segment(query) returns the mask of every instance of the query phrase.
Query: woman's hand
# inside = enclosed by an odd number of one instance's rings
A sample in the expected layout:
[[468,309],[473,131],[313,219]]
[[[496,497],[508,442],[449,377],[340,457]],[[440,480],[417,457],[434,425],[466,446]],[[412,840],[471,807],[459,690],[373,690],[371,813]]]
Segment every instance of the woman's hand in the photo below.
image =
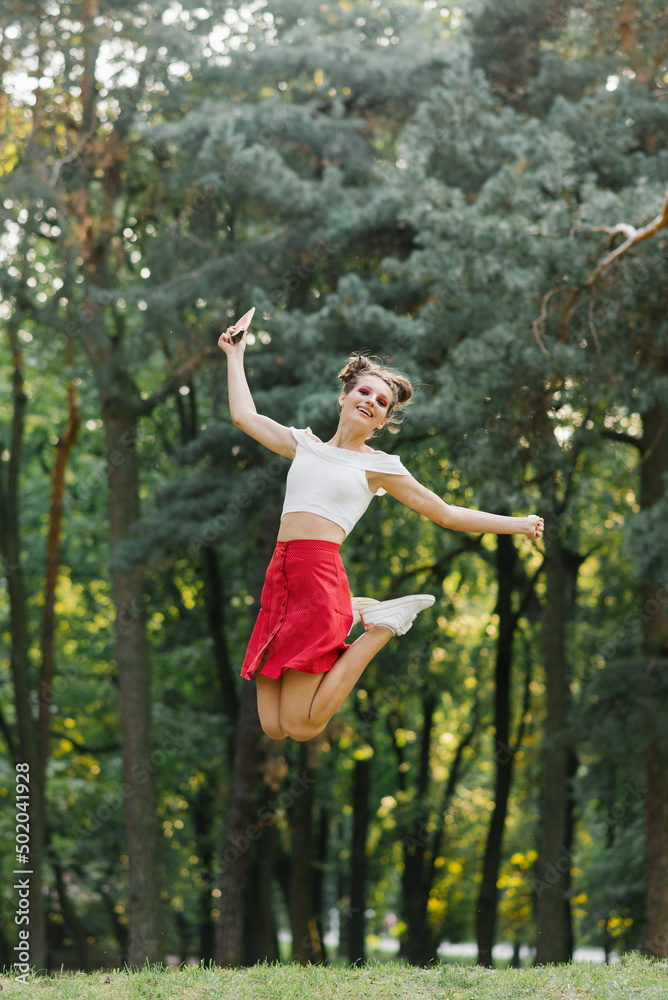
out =
[[544,522],[542,518],[536,515],[529,515],[526,519],[528,523],[526,533],[529,538],[533,540],[537,540],[541,538],[544,530]]
[[[220,337],[218,343],[221,348],[227,355],[229,360],[232,356],[242,358],[245,350],[246,340],[246,333],[251,323],[255,313],[255,307],[251,307],[233,326],[228,327]],[[235,342],[234,337],[239,333],[241,333],[239,340]]]
[[226,354],[229,358],[233,356],[243,357],[245,351],[246,341],[246,331],[245,329],[242,336],[236,343],[231,338],[238,332],[236,324],[226,329],[220,336],[218,341],[218,345]]

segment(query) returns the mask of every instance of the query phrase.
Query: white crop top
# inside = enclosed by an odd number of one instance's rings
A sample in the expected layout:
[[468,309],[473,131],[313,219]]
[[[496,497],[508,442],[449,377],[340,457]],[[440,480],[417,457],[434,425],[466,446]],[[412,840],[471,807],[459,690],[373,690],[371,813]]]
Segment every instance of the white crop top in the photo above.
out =
[[385,490],[380,487],[375,495],[368,486],[366,471],[403,475],[410,475],[397,456],[378,452],[357,452],[322,443],[312,433],[310,428],[302,429],[290,427],[297,444],[297,449],[287,476],[285,498],[282,513],[308,512],[327,518],[343,528],[347,536],[366,510],[373,496],[384,494]]

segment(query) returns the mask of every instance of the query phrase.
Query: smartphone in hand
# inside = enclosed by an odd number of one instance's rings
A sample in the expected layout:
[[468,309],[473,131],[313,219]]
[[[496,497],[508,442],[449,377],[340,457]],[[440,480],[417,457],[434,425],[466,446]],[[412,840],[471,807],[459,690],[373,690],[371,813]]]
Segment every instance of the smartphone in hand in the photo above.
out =
[[237,321],[234,326],[234,332],[231,336],[232,343],[237,343],[241,338],[250,325],[254,315],[255,307],[253,307]]

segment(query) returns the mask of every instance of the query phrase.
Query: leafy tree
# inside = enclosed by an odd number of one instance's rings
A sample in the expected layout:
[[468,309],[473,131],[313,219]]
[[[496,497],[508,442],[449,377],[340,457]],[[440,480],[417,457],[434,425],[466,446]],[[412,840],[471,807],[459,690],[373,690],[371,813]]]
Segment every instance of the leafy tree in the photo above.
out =
[[[639,843],[641,820],[636,800],[628,839],[613,824],[608,846],[595,841],[608,802],[638,775],[643,746],[608,768],[576,720],[586,718],[607,746],[619,739],[619,701],[631,704],[646,744],[649,885],[662,885],[662,669],[662,614],[663,409],[664,111],[658,4],[475,4],[464,38],[456,14],[414,3],[302,5],[282,0],[257,8],[208,3],[189,10],[158,3],[139,8],[88,2],[3,13],[4,102],[2,289],[5,333],[24,353],[20,376],[44,387],[15,411],[28,428],[20,469],[10,447],[2,483],[17,512],[2,548],[19,553],[27,593],[43,594],[54,638],[47,800],[51,942],[76,941],[81,965],[88,961],[85,925],[134,964],[156,956],[159,907],[170,949],[230,963],[276,957],[279,913],[288,912],[299,961],[321,956],[327,910],[336,905],[351,959],[363,957],[366,929],[383,930],[383,911],[392,908],[406,958],[427,962],[443,938],[472,934],[479,893],[484,904],[479,956],[489,962],[496,926],[516,943],[535,934],[528,901],[535,895],[540,961],[568,958],[573,920],[579,932],[638,943],[644,918],[640,866],[632,866],[624,895],[596,894],[592,873],[610,870]],[[302,768],[297,751],[269,745],[259,735],[252,688],[236,677],[277,523],[284,466],[230,426],[215,342],[220,326],[253,301],[258,310],[248,369],[258,407],[280,420],[328,435],[334,423],[335,371],[352,349],[386,356],[422,384],[405,429],[377,446],[398,452],[417,477],[454,503],[549,516],[545,556],[521,544],[498,574],[491,539],[452,538],[386,499],[346,543],[351,585],[376,597],[428,588],[439,594],[439,610],[416,621],[409,643],[389,645],[319,745],[313,796],[267,810]],[[64,372],[84,421],[65,472],[60,570],[43,584],[51,436],[66,420]],[[42,651],[15,627],[11,641],[24,652],[15,707],[2,693],[0,721],[8,750],[36,719],[28,693]],[[649,901],[646,947],[657,952],[661,894]],[[42,609],[12,594],[35,637]],[[553,841],[531,837],[543,786],[542,825]],[[618,528],[633,520],[627,551],[618,552]],[[257,894],[269,919],[250,930]],[[0,363],[6,385],[17,368],[7,350]],[[251,827],[261,834],[246,850],[234,847]],[[15,90],[23,69],[32,99]],[[636,602],[643,577],[647,615]]]

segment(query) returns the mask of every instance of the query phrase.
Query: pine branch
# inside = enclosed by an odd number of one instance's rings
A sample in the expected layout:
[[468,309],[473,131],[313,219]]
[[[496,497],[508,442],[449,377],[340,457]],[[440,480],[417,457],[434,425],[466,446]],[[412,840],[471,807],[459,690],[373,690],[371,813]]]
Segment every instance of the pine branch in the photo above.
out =
[[542,337],[547,323],[547,307],[551,296],[563,291],[570,291],[570,295],[563,312],[561,327],[561,343],[567,339],[570,320],[576,304],[584,292],[595,284],[601,276],[615,261],[620,259],[641,242],[652,237],[661,230],[668,227],[668,190],[667,190],[661,210],[648,224],[638,229],[627,223],[619,223],[611,227],[597,227],[592,231],[607,233],[612,243],[617,235],[622,235],[626,238],[619,246],[608,252],[579,287],[565,286],[549,290],[542,298],[540,314],[532,323],[534,336],[543,353],[547,353]]
[[50,181],[50,185],[54,188],[58,180],[60,172],[63,166],[79,158],[95,134],[99,124],[99,120],[94,116],[90,127],[81,137],[76,147],[69,153],[63,156],[54,162]]
[[419,565],[403,571],[394,581],[390,593],[390,597],[393,598],[400,588],[401,584],[406,580],[421,573],[436,574],[441,574],[451,561],[452,562],[460,555],[470,551],[479,550],[482,544],[483,534],[469,539],[458,548],[447,553],[434,562],[426,565]]
[[632,445],[642,453],[644,451],[645,445],[642,438],[632,436],[624,432],[620,432],[608,429],[602,429],[600,433],[602,437],[619,442]]
[[69,742],[73,748],[80,752],[96,756],[106,753],[119,751],[121,747],[120,743],[116,742],[97,747],[92,747],[74,740],[70,734],[52,729],[50,732],[51,737],[57,738]]
[[585,290],[593,286],[603,273],[617,260],[624,256],[631,249],[647,239],[652,237],[662,229],[668,227],[668,192],[667,190],[662,207],[658,215],[647,224],[639,229],[624,223],[620,223],[612,227],[597,227],[595,231],[600,232],[606,232],[612,240],[618,234],[623,234],[627,238],[618,247],[610,251],[590,274],[582,285],[573,290],[565,308],[562,321],[562,332],[561,341],[564,342],[567,337],[569,321],[576,303]]
[[548,354],[542,339],[547,322],[547,308],[550,298],[554,295],[564,291],[569,291],[573,292],[573,286],[562,286],[550,290],[542,297],[540,315],[533,321],[532,326],[535,338],[544,354]]

